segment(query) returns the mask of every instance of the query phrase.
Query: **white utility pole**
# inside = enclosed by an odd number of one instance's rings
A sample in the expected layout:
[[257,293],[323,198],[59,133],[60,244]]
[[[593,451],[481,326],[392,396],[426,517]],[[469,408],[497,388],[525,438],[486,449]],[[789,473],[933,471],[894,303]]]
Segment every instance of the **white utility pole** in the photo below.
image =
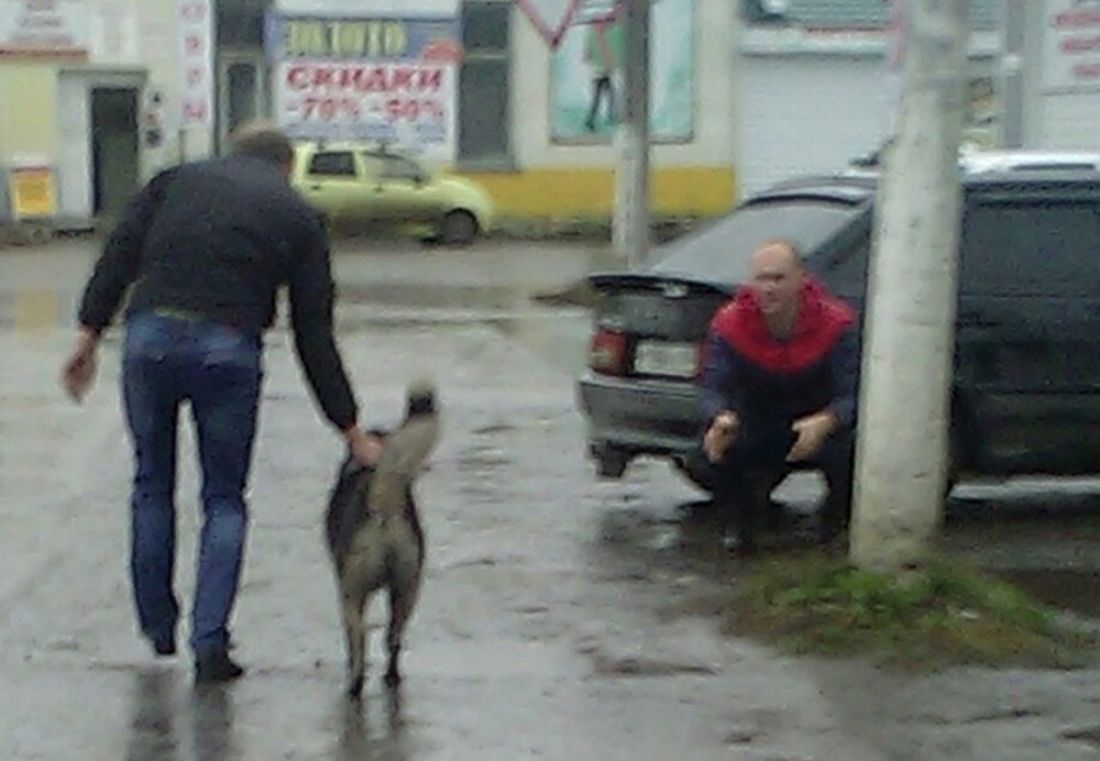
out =
[[628,261],[630,270],[638,270],[646,261],[649,244],[649,60],[650,0],[625,0],[624,36],[625,48],[622,66],[625,95],[617,105],[620,110],[620,119],[615,138],[617,156],[616,193],[613,226],[614,252]]
[[887,149],[876,210],[873,255],[870,263],[859,419],[851,555],[857,567],[895,574],[923,562],[940,528],[946,479],[956,304],[957,258],[961,210],[961,191],[958,153],[963,129],[968,59],[968,0],[907,0],[910,13],[904,65],[904,85],[895,143]]

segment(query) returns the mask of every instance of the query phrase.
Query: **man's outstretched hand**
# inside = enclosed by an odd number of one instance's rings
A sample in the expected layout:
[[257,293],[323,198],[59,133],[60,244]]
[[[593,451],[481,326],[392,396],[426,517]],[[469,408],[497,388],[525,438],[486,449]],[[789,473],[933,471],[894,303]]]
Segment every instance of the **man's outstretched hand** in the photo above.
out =
[[64,388],[70,397],[79,404],[94,384],[97,370],[97,351],[99,339],[98,335],[94,330],[84,328],[79,332],[76,345],[62,368],[61,381]]
[[827,439],[837,427],[837,419],[831,411],[824,411],[797,420],[792,426],[792,430],[796,433],[798,437],[787,457],[788,462],[793,463],[811,460],[819,454]]
[[729,411],[724,411],[716,415],[704,437],[704,450],[711,463],[717,464],[723,460],[734,442],[739,428],[739,421],[736,413]]
[[372,467],[378,464],[383,448],[383,441],[379,436],[368,433],[356,425],[344,431],[344,437],[354,458],[362,465]]

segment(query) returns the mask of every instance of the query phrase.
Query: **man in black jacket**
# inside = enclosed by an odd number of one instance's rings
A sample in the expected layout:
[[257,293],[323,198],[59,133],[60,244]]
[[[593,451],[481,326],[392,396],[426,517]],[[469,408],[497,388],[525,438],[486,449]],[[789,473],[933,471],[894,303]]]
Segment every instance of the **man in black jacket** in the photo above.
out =
[[228,681],[244,673],[229,656],[228,622],[238,589],[247,524],[245,493],[250,467],[262,378],[262,333],[273,324],[277,289],[288,284],[296,350],[316,400],[330,423],[344,435],[352,455],[365,464],[375,462],[382,444],[357,424],[358,408],[333,337],[333,288],[327,235],[319,217],[288,185],[294,150],[286,136],[268,125],[252,124],[237,132],[231,156],[178,166],[159,174],[139,193],[109,237],[84,292],[79,311],[80,330],[76,346],[63,371],[63,384],[74,399],[80,402],[95,380],[97,345],[132,283],[123,358],[123,395],[136,463],[132,494],[131,573],[140,628],[158,655],[174,655],[178,605],[172,587],[175,546],[175,481],[178,407],[189,400],[195,423],[203,478],[202,495],[204,514],[191,638],[198,682]]

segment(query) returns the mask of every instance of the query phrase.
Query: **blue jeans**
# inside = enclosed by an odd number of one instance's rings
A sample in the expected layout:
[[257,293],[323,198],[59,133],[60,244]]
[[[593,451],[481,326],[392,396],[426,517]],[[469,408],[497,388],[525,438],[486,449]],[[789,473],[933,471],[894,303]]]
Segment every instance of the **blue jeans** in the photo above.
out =
[[225,648],[228,643],[227,625],[238,589],[246,533],[247,511],[244,496],[250,468],[262,377],[262,343],[260,338],[211,322],[145,313],[130,317],[123,356],[123,397],[136,457],[132,496],[131,574],[139,624],[144,635],[155,641],[172,641],[180,610],[172,587],[175,552],[175,500],[178,416],[181,403],[189,401],[196,429],[202,476],[202,500],[204,512],[193,613],[191,648],[198,654]]

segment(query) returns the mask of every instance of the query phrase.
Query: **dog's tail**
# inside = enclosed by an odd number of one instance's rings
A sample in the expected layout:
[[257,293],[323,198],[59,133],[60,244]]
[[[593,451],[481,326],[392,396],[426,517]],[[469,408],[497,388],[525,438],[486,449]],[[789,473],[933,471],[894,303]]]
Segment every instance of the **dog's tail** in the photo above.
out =
[[384,515],[401,512],[405,507],[407,489],[418,474],[433,451],[438,440],[439,431],[435,388],[430,382],[420,382],[410,386],[407,398],[406,416],[401,426],[387,436],[382,454],[371,478],[368,497],[371,509]]

